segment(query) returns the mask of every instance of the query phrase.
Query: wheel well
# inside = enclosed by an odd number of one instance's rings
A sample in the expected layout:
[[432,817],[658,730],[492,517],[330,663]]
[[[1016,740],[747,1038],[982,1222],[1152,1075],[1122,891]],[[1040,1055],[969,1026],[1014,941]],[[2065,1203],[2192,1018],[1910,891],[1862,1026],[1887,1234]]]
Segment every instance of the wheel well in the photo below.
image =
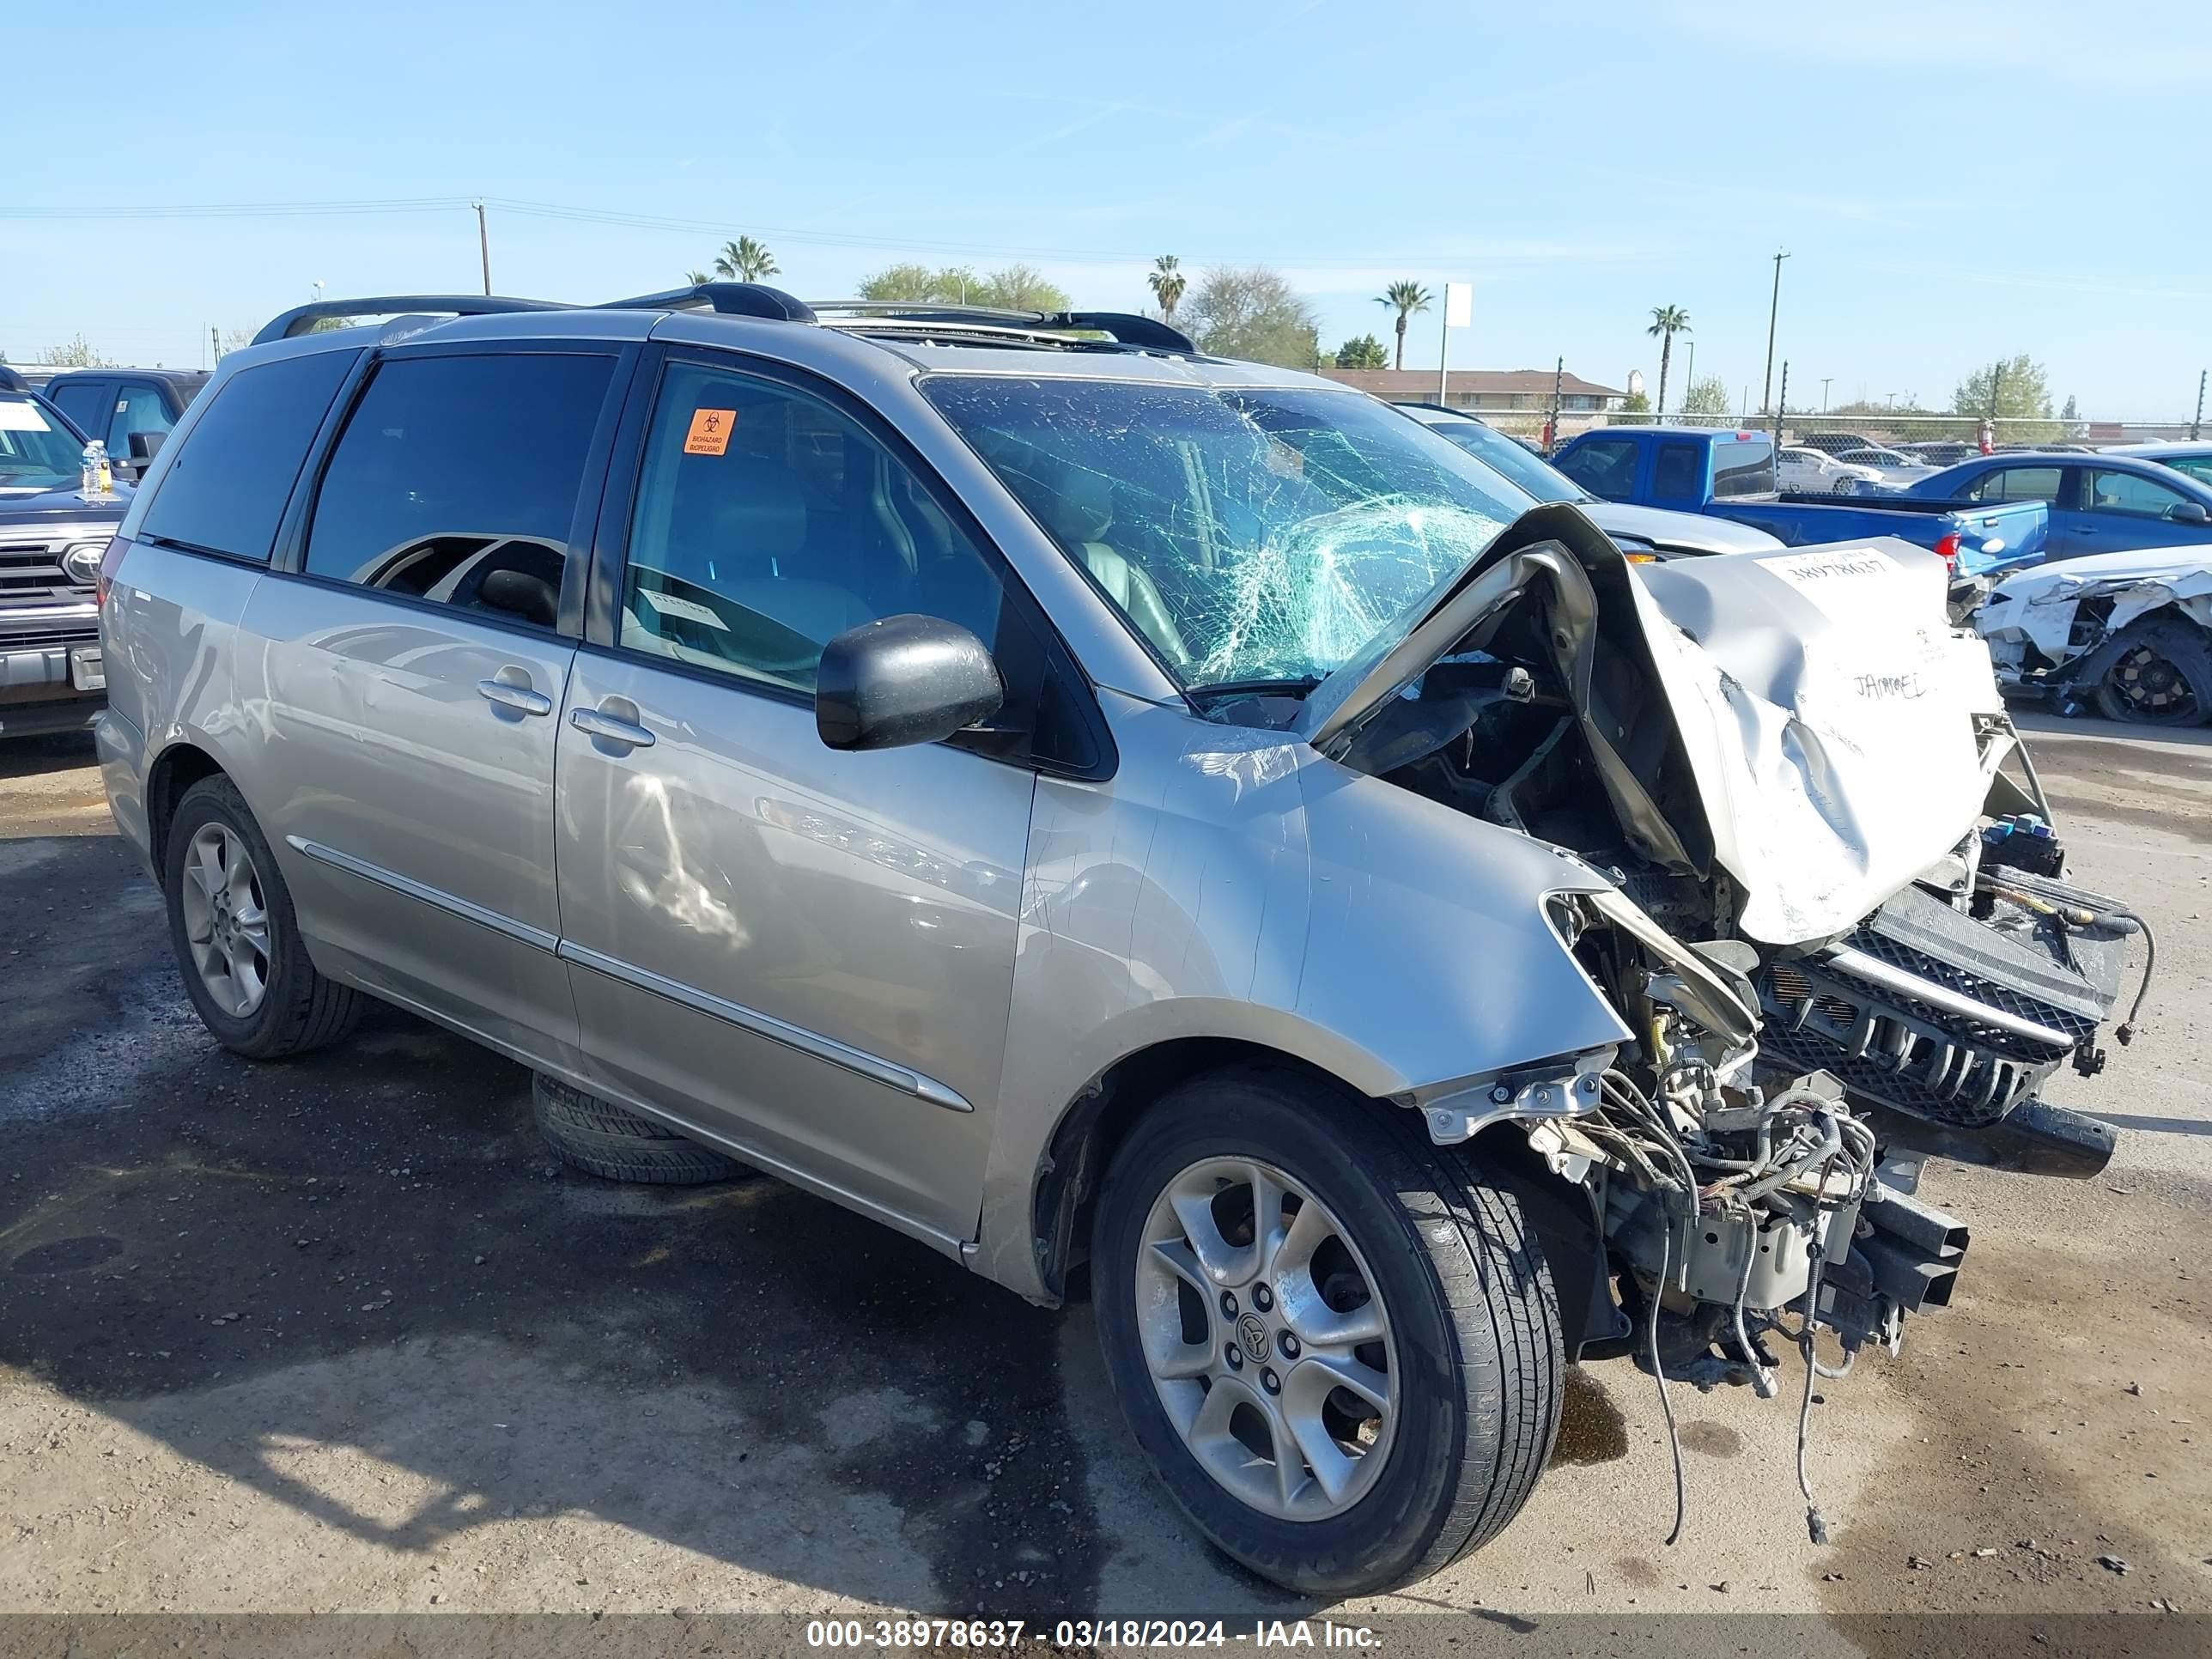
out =
[[195,784],[207,777],[222,775],[222,769],[208,753],[187,743],[169,747],[156,760],[148,777],[145,801],[153,861],[157,872],[165,867],[167,830],[184,794]]
[[1103,1170],[1135,1123],[1173,1087],[1193,1078],[1233,1068],[1258,1067],[1300,1074],[1340,1095],[1350,1091],[1342,1079],[1316,1065],[1265,1045],[1229,1038],[1196,1037],[1168,1041],[1123,1057],[1085,1086],[1061,1119],[1040,1164],[1033,1199],[1032,1232],[1041,1278],[1055,1299],[1065,1295],[1069,1273],[1086,1260],[1091,1206]]

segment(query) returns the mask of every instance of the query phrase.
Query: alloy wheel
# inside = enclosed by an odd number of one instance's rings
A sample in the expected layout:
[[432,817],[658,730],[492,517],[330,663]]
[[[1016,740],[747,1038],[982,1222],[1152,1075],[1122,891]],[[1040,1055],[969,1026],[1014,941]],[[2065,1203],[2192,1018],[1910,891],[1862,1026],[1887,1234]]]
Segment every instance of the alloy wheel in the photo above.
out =
[[1188,1449],[1214,1480],[1251,1507],[1281,1519],[1314,1522],[1344,1511],[1366,1494],[1384,1466],[1398,1410],[1397,1366],[1389,1317],[1374,1277],[1337,1218],[1305,1187],[1274,1166],[1255,1159],[1213,1158],[1189,1165],[1167,1184],[1149,1211],[1134,1265],[1138,1330],[1157,1395]]
[[191,838],[185,854],[180,898],[187,938],[197,971],[211,998],[222,1012],[236,1018],[250,1018],[265,996],[270,968],[269,923],[261,881],[246,841],[237,831],[222,823],[204,823]]

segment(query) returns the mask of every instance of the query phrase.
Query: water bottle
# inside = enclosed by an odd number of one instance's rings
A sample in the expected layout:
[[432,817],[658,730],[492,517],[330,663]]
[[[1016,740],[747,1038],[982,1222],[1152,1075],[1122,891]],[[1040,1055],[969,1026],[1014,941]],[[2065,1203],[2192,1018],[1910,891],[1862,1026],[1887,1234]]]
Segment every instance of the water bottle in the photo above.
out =
[[113,478],[112,466],[103,440],[94,440],[87,447],[93,464],[94,493],[103,499],[113,495]]
[[94,441],[85,446],[82,456],[80,495],[88,500],[94,496],[97,469],[96,450],[102,447]]

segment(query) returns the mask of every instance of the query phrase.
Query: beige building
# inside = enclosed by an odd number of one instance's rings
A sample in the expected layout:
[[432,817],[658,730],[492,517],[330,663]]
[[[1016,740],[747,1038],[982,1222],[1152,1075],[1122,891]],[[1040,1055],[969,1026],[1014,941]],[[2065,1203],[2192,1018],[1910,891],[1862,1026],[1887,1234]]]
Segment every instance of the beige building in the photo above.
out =
[[[1454,369],[1447,376],[1444,404],[1481,417],[1504,430],[1534,434],[1552,409],[1555,376],[1551,369]],[[1435,404],[1439,401],[1437,370],[1430,369],[1322,369],[1321,374],[1389,402]],[[1606,413],[1618,410],[1627,394],[1622,390],[1590,382],[1570,372],[1557,376],[1561,435],[1570,435],[1600,422]]]

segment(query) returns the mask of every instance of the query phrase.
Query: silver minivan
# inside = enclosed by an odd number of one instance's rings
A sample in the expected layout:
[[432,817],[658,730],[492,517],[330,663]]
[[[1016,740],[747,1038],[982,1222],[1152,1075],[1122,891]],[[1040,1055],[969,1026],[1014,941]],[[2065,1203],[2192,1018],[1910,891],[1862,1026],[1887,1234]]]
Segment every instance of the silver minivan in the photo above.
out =
[[185,986],[218,1042],[267,1060],[341,1038],[366,997],[415,1011],[530,1067],[540,1126],[562,1158],[594,1176],[681,1182],[764,1170],[885,1224],[1040,1304],[1089,1295],[1115,1389],[1167,1492],[1224,1551],[1285,1585],[1338,1595],[1409,1583],[1481,1544],[1514,1517],[1549,1455],[1568,1363],[1630,1357],[1658,1380],[1777,1388],[1775,1341],[1894,1346],[1903,1314],[1948,1300],[1966,1231],[1911,1194],[1929,1154],[2078,1177],[2103,1167],[2111,1131],[2035,1097],[2062,1062],[2091,1071],[2136,923],[2119,902],[2076,889],[1978,642],[1945,624],[1941,562],[1897,542],[1637,565],[1570,504],[1540,505],[1471,454],[1367,397],[1304,374],[1209,357],[1154,319],[801,302],[763,286],[719,283],[598,307],[433,296],[303,307],[230,356],[154,464],[99,580],[111,704],[97,733],[113,815],[161,885]]

